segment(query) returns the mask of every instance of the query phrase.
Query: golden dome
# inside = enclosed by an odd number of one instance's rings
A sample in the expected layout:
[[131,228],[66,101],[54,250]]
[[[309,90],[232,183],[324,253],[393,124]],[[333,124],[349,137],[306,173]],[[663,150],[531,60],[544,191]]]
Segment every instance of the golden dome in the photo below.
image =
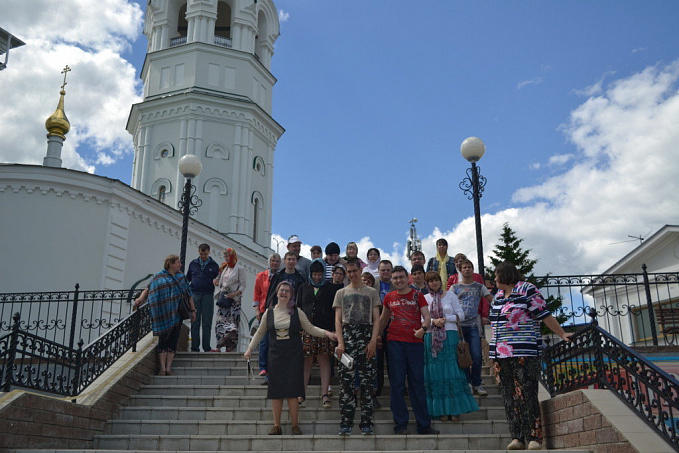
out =
[[45,125],[49,135],[55,135],[65,139],[65,135],[70,131],[70,124],[64,110],[64,97],[66,93],[63,89],[60,92],[60,99],[57,107],[54,113],[46,120]]

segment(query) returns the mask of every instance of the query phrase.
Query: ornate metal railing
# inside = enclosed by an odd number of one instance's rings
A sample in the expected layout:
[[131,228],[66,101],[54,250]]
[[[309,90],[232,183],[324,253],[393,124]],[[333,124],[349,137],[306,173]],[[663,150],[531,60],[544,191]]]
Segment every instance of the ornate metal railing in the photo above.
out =
[[73,291],[32,293],[0,293],[0,333],[11,331],[13,324],[12,316],[17,312],[21,313],[20,327],[23,331],[30,332],[44,339],[74,348],[75,342],[81,339],[88,344],[118,323],[131,312],[132,300],[137,286],[149,278],[150,274],[137,281],[130,290],[80,291],[78,283]]
[[675,450],[679,452],[679,382],[648,360],[638,354],[596,324],[596,312],[591,312],[594,322],[573,335],[570,343],[560,342],[546,349],[543,356],[542,381],[552,396],[591,386],[608,389],[614,393],[656,432],[662,436]]
[[136,287],[149,278],[151,273],[136,282],[131,289],[115,291],[81,291],[76,283],[75,291],[63,292],[0,294],[0,390],[7,391],[14,386],[71,396],[79,393],[128,350],[136,350],[136,342],[150,331],[150,321],[147,308],[131,313],[132,299],[141,293]]
[[83,348],[85,342],[81,338],[76,348],[61,344],[24,329],[20,313],[15,313],[11,330],[7,334],[0,336],[0,390],[8,391],[15,387],[26,388],[69,396],[78,395],[127,351],[136,349],[136,343],[151,331],[150,317],[147,305],[120,320],[113,328]]
[[618,274],[591,276],[553,276],[537,277],[537,283],[543,296],[561,300],[562,306],[553,312],[564,324],[577,324],[588,323],[591,319],[589,313],[591,308],[595,308],[599,324],[607,331],[626,344],[636,346],[649,345],[679,345],[679,273],[647,273],[645,264],[639,274]]

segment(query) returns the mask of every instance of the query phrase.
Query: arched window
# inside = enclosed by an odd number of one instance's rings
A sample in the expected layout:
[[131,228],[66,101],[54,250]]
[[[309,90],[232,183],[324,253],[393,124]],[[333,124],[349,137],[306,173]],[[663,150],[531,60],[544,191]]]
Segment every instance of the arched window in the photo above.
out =
[[254,205],[253,227],[252,239],[253,237],[253,242],[257,243],[257,237],[259,214],[259,200],[255,198]]
[[151,196],[157,200],[164,203],[166,199],[167,194],[172,192],[172,186],[170,181],[166,178],[160,178],[154,182],[151,188]]
[[263,211],[263,198],[260,192],[256,191],[252,193],[251,202],[253,206],[252,225],[252,240],[256,243],[260,235],[261,221],[261,211]]
[[231,38],[231,8],[229,4],[223,1],[219,1],[217,9],[217,18],[215,24],[215,30],[214,32],[215,36],[220,36],[226,38]]
[[165,201],[167,188],[163,184],[158,190],[158,201],[162,202],[164,203]]
[[174,146],[168,142],[164,142],[157,145],[154,151],[154,159],[159,160],[157,159],[169,158],[174,157],[175,153]]
[[186,37],[188,30],[188,22],[186,18],[187,6],[185,2],[181,8],[180,7],[178,19],[177,33],[181,36]]
[[258,16],[258,26],[257,35],[255,41],[255,54],[259,59],[261,56],[259,50],[263,43],[267,38],[268,34],[266,17],[264,12],[260,10]]
[[256,156],[253,160],[253,170],[263,176],[265,176],[265,167],[263,159],[259,156]]

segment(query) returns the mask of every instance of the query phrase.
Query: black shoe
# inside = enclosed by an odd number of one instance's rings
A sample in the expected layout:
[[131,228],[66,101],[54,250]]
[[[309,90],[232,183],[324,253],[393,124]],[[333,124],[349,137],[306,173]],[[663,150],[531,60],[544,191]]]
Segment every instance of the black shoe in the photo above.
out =
[[436,435],[440,434],[440,431],[430,426],[420,432],[418,432],[418,434],[425,435]]
[[395,429],[395,434],[400,435],[406,435],[410,434],[410,431],[406,428],[405,427],[403,428]]

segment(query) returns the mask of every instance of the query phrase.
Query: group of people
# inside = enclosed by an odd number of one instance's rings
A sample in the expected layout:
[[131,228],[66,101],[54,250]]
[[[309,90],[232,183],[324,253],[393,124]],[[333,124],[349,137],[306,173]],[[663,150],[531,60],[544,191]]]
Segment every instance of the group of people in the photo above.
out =
[[[301,256],[301,239],[290,236],[283,259],[276,252],[269,257],[269,268],[256,275],[253,304],[260,324],[246,351],[246,360],[259,345],[259,369],[268,384],[267,397],[272,400],[274,425],[268,434],[280,436],[283,401],[287,400],[294,434],[302,434],[298,421],[299,405],[304,403],[312,364],[319,363],[323,407],[332,408],[330,380],[335,368],[339,378],[340,435],[351,435],[359,399],[361,434],[373,435],[373,408],[379,407],[386,363],[391,386],[390,401],[395,434],[408,434],[409,412],[405,397],[409,396],[418,434],[440,434],[432,425],[432,419],[458,421],[461,414],[479,410],[475,396],[488,395],[482,384],[481,326],[491,324],[490,353],[513,439],[506,449],[542,449],[542,434],[537,394],[540,365],[540,322],[544,323],[562,339],[570,339],[549,311],[537,288],[526,280],[511,262],[496,267],[494,283],[475,272],[473,264],[462,254],[448,256],[446,239],[437,240],[437,255],[427,261],[421,251],[412,252],[410,271],[381,259],[379,250],[372,248],[366,254],[367,262],[360,260],[356,243],[348,243],[344,258],[337,243],[327,244],[324,259],[319,245],[311,248],[312,260]],[[192,350],[200,348],[198,331],[203,328],[203,350],[210,352],[209,336],[212,294],[208,282],[220,287],[216,297],[226,308],[220,305],[216,327],[219,346],[233,351],[236,347],[241,297],[246,283],[233,250],[224,251],[225,263],[218,267],[209,257],[209,248],[191,263],[185,279],[176,264],[168,264],[151,282],[148,295],[154,327],[159,326],[160,374],[171,374],[167,357],[174,354],[178,332],[169,335],[162,328],[170,310],[157,310],[168,286],[191,294]],[[464,370],[458,366],[457,345],[461,336],[469,343],[473,366]],[[350,368],[340,363],[344,353],[354,361]]]
[[[154,275],[148,286],[134,302],[133,309],[137,309],[148,300],[154,335],[158,336],[157,352],[159,356],[159,375],[173,375],[171,368],[172,362],[176,353],[182,319],[178,309],[180,300],[188,298],[190,309],[189,318],[191,322],[191,351],[198,352],[202,344],[203,351],[220,352],[223,348],[228,352],[236,351],[238,341],[238,332],[240,321],[242,295],[246,287],[246,278],[244,269],[239,265],[236,251],[230,248],[223,251],[224,262],[219,266],[210,256],[210,245],[201,243],[198,250],[199,257],[190,262],[186,274],[182,273],[182,264],[178,255],[170,255],[165,259],[163,270]],[[215,349],[210,346],[215,304],[217,308],[217,318],[214,325],[217,344]]]

